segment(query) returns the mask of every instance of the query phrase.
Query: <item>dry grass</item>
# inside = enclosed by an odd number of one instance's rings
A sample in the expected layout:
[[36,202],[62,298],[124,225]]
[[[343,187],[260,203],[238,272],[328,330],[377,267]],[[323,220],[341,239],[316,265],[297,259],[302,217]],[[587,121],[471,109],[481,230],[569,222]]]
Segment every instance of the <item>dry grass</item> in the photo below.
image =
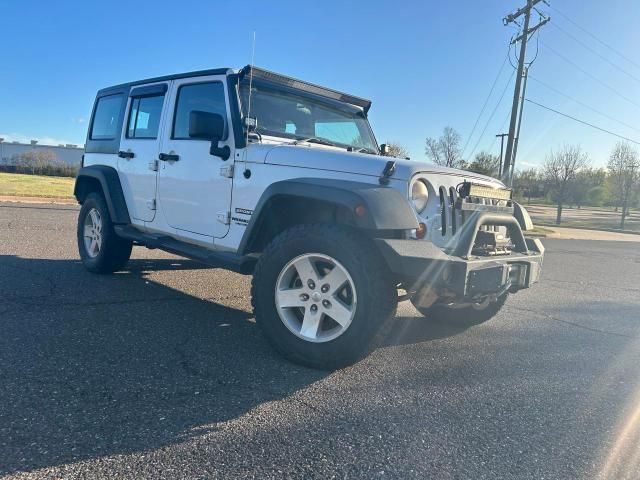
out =
[[21,196],[51,198],[73,198],[73,188],[75,179],[68,177],[59,177],[4,173],[0,172],[0,196]]

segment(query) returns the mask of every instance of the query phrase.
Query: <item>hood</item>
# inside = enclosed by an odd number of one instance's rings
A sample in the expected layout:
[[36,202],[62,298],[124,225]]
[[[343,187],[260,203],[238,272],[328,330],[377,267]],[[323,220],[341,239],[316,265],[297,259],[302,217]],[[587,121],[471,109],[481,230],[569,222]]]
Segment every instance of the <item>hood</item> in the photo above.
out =
[[396,169],[392,179],[408,181],[416,174],[432,174],[442,176],[453,176],[457,178],[498,187],[505,186],[501,181],[487,176],[463,170],[437,166],[426,162],[398,159],[394,158],[315,146],[297,145],[277,145],[267,151],[264,163],[279,165],[347,173],[379,177],[388,161],[392,160],[396,162]]

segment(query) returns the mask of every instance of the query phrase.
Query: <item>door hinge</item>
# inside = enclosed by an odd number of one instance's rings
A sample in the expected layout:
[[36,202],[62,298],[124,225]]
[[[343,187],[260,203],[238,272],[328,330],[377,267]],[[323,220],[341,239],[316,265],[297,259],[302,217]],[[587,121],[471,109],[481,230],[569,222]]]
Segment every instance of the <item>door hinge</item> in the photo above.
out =
[[158,171],[159,165],[159,161],[154,159],[148,163],[148,168],[153,171]]
[[232,165],[225,165],[227,166],[220,167],[220,176],[222,176],[228,178],[232,178],[234,174],[234,166]]
[[222,212],[217,214],[217,220],[221,223],[225,225],[229,225],[230,221],[230,213],[231,212],[227,211],[226,212]]
[[147,207],[151,210],[156,210],[156,199],[152,199],[147,201]]

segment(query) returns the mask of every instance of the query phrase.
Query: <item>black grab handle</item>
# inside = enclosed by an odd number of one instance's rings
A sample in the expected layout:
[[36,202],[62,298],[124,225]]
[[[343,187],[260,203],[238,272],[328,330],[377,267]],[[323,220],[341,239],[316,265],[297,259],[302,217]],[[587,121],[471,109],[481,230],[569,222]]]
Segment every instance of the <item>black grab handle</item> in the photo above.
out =
[[118,157],[122,158],[126,158],[131,159],[135,157],[135,155],[133,152],[127,151],[119,151],[118,153]]
[[178,161],[179,159],[179,155],[175,154],[171,154],[161,153],[159,155],[159,160],[164,161]]

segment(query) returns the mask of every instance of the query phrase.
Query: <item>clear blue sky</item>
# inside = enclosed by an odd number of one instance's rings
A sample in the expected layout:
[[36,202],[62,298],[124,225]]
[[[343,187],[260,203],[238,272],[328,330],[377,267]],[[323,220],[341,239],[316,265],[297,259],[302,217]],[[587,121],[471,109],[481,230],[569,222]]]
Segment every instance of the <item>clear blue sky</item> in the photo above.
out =
[[[371,121],[380,141],[395,140],[408,147],[414,159],[424,159],[424,137],[438,136],[445,125],[454,126],[466,140],[507,52],[507,43],[515,29],[502,26],[501,17],[523,4],[525,0],[397,1],[221,1],[59,1],[0,1],[2,15],[0,87],[0,135],[15,140],[36,138],[56,142],[83,143],[93,98],[99,87],[157,75],[221,66],[237,68],[249,63],[252,31],[257,33],[256,65],[372,99]],[[541,7],[552,16],[552,23],[541,30],[542,41],[627,97],[621,98],[543,46],[531,71],[533,77],[631,126],[623,126],[561,96],[531,80],[526,96],[539,102],[640,141],[640,34],[637,24],[640,14],[640,2],[633,0],[552,0],[552,5],[634,61],[622,59],[578,29],[551,8]],[[529,104],[525,110],[518,165],[540,164],[548,150],[565,142],[582,144],[597,165],[603,165],[616,139]],[[494,137],[505,125],[513,90],[510,86],[477,148],[500,152]],[[513,69],[507,64],[465,153],[471,152]],[[560,27],[624,69],[624,73],[584,48],[552,24]]]

